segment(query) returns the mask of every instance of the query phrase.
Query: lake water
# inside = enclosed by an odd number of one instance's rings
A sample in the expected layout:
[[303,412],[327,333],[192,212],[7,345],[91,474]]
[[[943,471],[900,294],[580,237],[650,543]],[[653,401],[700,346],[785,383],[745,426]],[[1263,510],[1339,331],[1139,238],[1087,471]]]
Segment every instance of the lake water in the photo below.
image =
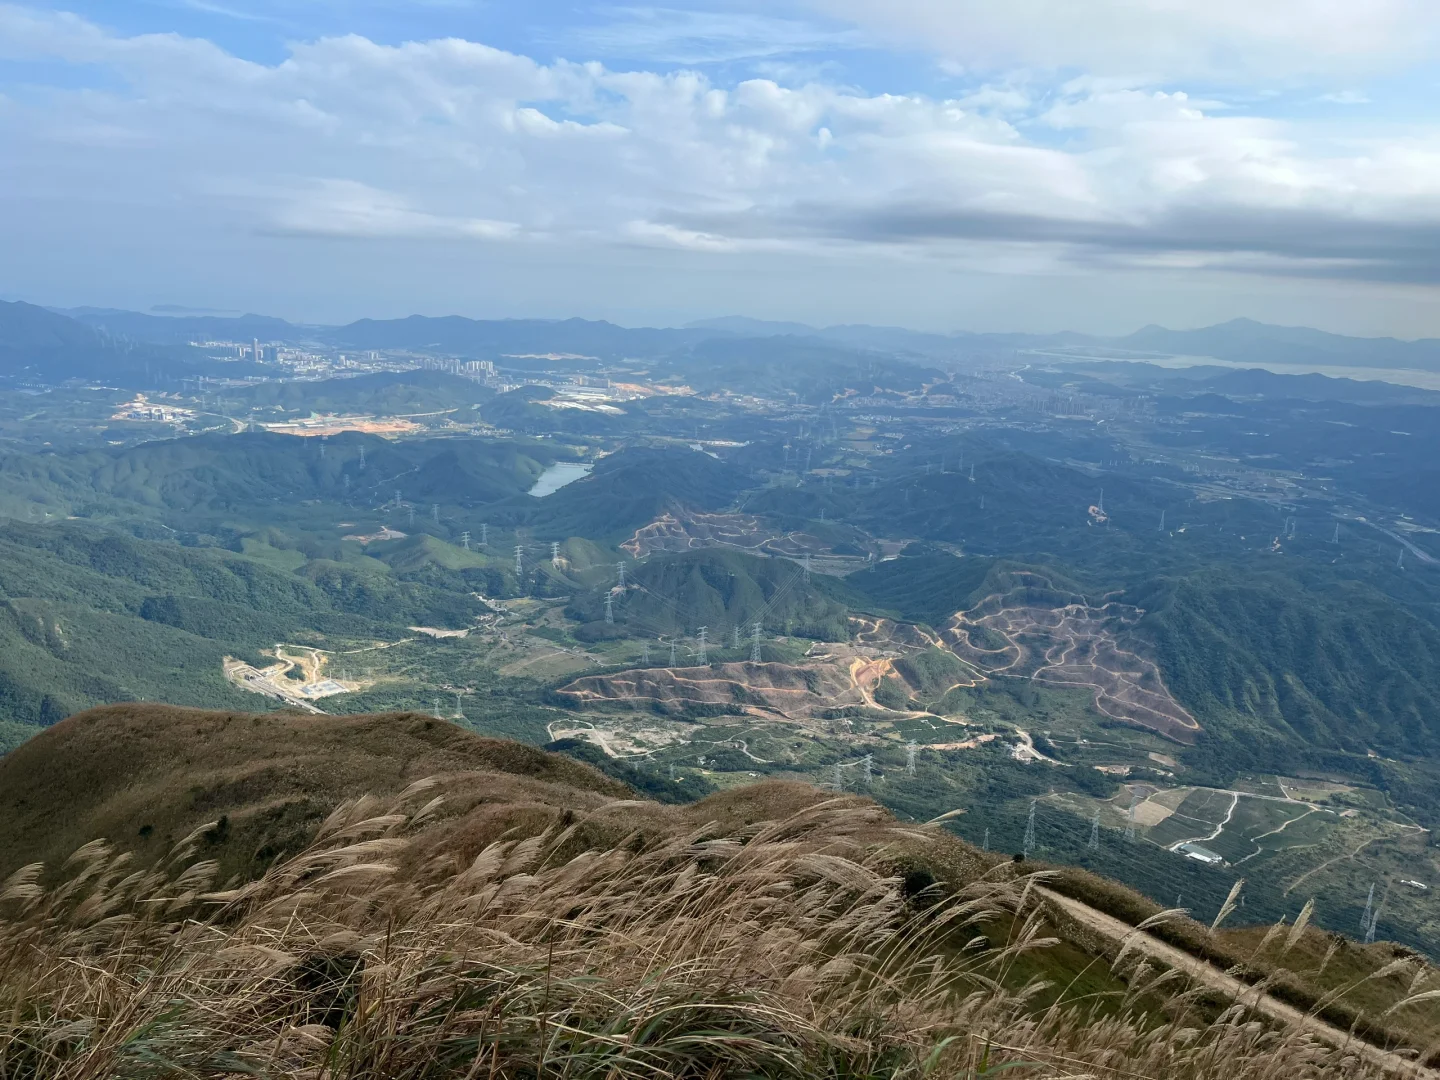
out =
[[566,485],[582,478],[590,473],[594,466],[588,464],[561,462],[550,465],[542,474],[527,494],[538,498],[548,496]]

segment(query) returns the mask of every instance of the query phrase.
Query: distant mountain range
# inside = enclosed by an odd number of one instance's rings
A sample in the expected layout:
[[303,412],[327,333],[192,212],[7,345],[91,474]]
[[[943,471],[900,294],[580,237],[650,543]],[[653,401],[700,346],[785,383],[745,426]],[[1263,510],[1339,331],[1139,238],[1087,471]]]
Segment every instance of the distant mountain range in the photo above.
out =
[[32,374],[49,379],[162,372],[177,378],[201,359],[185,346],[197,340],[309,343],[343,349],[403,349],[485,359],[555,356],[593,357],[605,360],[656,359],[689,354],[707,342],[789,338],[852,353],[882,353],[923,362],[993,363],[1034,353],[1072,360],[1149,360],[1184,357],[1257,367],[1337,367],[1440,371],[1440,340],[1403,341],[1392,338],[1354,338],[1311,329],[1274,326],[1244,319],[1190,331],[1150,326],[1119,338],[1078,334],[932,334],[894,327],[847,325],[818,328],[799,323],[728,317],[701,321],[682,328],[626,328],[608,322],[584,320],[477,320],[456,316],[357,321],[344,326],[303,325],[261,315],[160,315],[96,308],[53,310],[17,302],[0,304],[0,375]]
[[957,333],[951,335],[929,334],[900,328],[851,325],[816,328],[797,323],[764,321],[740,317],[726,317],[689,324],[693,327],[747,337],[792,336],[816,337],[849,347],[918,353],[931,358],[985,352],[1064,350],[1077,358],[1152,359],[1171,357],[1207,358],[1246,365],[1326,366],[1440,371],[1440,339],[1405,341],[1393,338],[1357,338],[1301,327],[1282,327],[1242,318],[1200,329],[1172,330],[1152,324],[1126,336],[1108,337],[1066,332],[1045,335]]

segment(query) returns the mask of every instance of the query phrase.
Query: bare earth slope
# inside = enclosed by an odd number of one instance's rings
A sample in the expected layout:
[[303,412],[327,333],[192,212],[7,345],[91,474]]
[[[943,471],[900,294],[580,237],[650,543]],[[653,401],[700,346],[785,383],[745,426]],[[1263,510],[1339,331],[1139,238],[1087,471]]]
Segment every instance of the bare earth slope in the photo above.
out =
[[1144,727],[1182,743],[1193,743],[1202,730],[1197,720],[1170,694],[1156,664],[1120,644],[1122,635],[1144,614],[1139,609],[1115,603],[1094,606],[1055,598],[1050,582],[1039,575],[1022,574],[1023,587],[985,599],[969,610],[956,614],[941,634],[954,653],[989,676],[1025,678],[1055,686],[1091,689],[1096,710],[1111,718]]

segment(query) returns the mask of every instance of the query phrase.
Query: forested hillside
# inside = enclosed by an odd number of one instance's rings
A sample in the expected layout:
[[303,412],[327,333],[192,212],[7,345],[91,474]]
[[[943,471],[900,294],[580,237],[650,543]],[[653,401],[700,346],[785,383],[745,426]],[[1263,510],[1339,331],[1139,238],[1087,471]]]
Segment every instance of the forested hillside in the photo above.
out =
[[616,631],[634,637],[691,636],[702,626],[707,626],[712,643],[729,643],[738,627],[745,641],[757,621],[768,635],[778,633],[825,640],[845,640],[848,635],[846,599],[854,595],[840,583],[813,574],[807,583],[803,570],[789,560],[761,558],[737,552],[706,549],[653,558],[628,569],[625,588],[601,588],[576,597],[566,614],[587,625],[592,634],[605,632],[605,598],[610,597]]

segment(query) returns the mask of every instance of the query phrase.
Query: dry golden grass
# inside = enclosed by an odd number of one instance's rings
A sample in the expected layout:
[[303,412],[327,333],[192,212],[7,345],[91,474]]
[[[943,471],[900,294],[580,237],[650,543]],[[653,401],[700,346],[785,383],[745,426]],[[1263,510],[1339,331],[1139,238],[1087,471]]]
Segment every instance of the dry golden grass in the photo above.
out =
[[[821,801],[783,785],[716,810],[716,821],[653,818],[649,805],[611,801],[586,813],[552,812],[489,838],[459,861],[435,830],[445,811],[440,783],[425,780],[390,798],[348,801],[327,818],[310,846],[239,888],[213,891],[214,861],[197,861],[204,830],[184,839],[152,870],[98,842],[76,852],[52,886],[35,866],[20,869],[0,889],[0,1076],[33,1080],[127,1077],[596,1078],[830,1077],[1124,1077],[1169,1080],[1368,1077],[1376,1074],[1355,1055],[1254,1021],[1238,1006],[1202,1022],[1192,993],[1133,957],[1121,963],[1131,988],[1118,1001],[1061,1000],[1042,1011],[1033,1006],[1041,987],[1005,988],[1027,956],[1048,947],[1032,878],[1002,866],[910,895],[894,870],[936,841],[933,831],[903,828],[876,806],[851,799]],[[1169,1001],[1162,1017],[1137,1005],[1159,992]],[[766,821],[751,816],[764,805],[787,811]],[[991,942],[981,932],[1001,924],[1007,939]]]
[[629,789],[583,764],[511,741],[483,738],[445,721],[410,713],[351,716],[229,713],[147,704],[123,704],[87,710],[56,725],[0,759],[0,877],[29,862],[57,863],[82,844],[103,836],[147,866],[202,823],[223,822],[206,840],[202,853],[220,863],[222,881],[237,873],[247,878],[308,844],[318,823],[341,801],[364,792],[392,796],[420,777],[441,776],[454,813],[481,803],[520,809],[527,806],[590,808]]

